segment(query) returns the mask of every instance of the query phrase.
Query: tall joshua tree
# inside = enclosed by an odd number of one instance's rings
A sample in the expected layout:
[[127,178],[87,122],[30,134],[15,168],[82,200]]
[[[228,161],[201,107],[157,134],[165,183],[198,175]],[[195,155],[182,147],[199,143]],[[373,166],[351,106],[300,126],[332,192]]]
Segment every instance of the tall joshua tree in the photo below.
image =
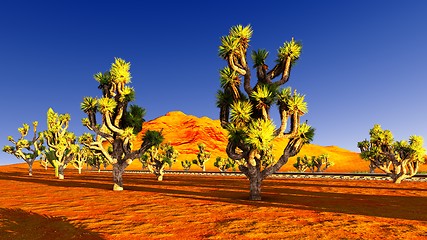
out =
[[12,136],[8,136],[8,139],[14,146],[7,145],[3,147],[3,151],[23,160],[28,164],[29,170],[29,176],[32,176],[32,167],[34,162],[44,149],[43,142],[43,138],[41,133],[37,134],[37,129],[38,123],[36,120],[32,123],[34,135],[31,141],[24,138],[29,134],[29,130],[30,128],[28,124],[23,124],[23,127],[17,129],[21,135],[19,139],[16,142]]
[[[147,131],[143,137],[141,146],[132,147],[132,141],[137,133],[141,130],[144,119],[145,110],[137,105],[127,105],[134,100],[135,94],[134,89],[127,85],[131,82],[130,63],[120,58],[116,58],[110,70],[104,73],[98,73],[94,75],[95,80],[99,82],[99,88],[102,92],[102,98],[85,97],[81,104],[81,108],[89,117],[82,120],[83,125],[96,134],[95,139],[89,143],[86,143],[91,149],[102,153],[109,163],[113,165],[113,179],[114,185],[113,189],[118,191],[123,190],[123,180],[122,176],[126,167],[152,146],[160,144],[163,140],[161,133],[153,131]],[[102,123],[98,126],[96,112],[102,113]],[[111,147],[111,151],[107,150]]]
[[80,147],[75,143],[76,137],[74,133],[68,131],[68,129],[70,118],[70,114],[59,114],[54,112],[52,108],[49,108],[47,114],[47,130],[45,130],[43,135],[49,148],[47,149],[45,154],[47,158],[55,169],[55,176],[60,179],[64,179],[64,170],[78,152]]
[[370,139],[358,142],[358,146],[361,151],[361,158],[370,161],[370,166],[374,166],[383,171],[391,177],[394,183],[401,183],[402,180],[412,177],[417,173],[420,165],[425,161],[424,157],[426,153],[426,149],[423,147],[424,141],[422,137],[414,135],[409,137],[409,142],[405,141],[395,141],[390,130],[383,130],[380,125],[376,124],[370,131]]
[[[293,39],[279,48],[275,66],[270,70],[266,63],[269,53],[263,49],[252,51],[251,55],[257,79],[255,86],[251,84],[252,76],[250,67],[247,59],[249,44],[253,31],[249,25],[245,27],[238,25],[232,27],[228,35],[222,37],[218,55],[227,62],[227,66],[220,71],[220,81],[222,89],[217,93],[217,105],[220,109],[220,120],[223,127],[228,130],[229,134],[228,144],[226,149],[228,156],[232,159],[242,163],[239,168],[250,181],[250,200],[261,200],[261,184],[264,179],[281,168],[288,160],[299,152],[303,145],[311,141],[314,135],[314,129],[304,123],[300,125],[300,117],[307,112],[307,105],[303,96],[294,91],[293,95],[290,88],[280,90],[279,88],[289,80],[291,70],[295,62],[299,59],[302,47],[301,43],[297,42]],[[289,139],[288,143],[279,159],[272,161],[269,150],[275,137],[283,137]],[[277,130],[270,117],[271,106],[276,103],[281,117],[281,125]],[[288,120],[290,123],[290,130],[285,132]],[[240,89],[243,81],[243,90]]]

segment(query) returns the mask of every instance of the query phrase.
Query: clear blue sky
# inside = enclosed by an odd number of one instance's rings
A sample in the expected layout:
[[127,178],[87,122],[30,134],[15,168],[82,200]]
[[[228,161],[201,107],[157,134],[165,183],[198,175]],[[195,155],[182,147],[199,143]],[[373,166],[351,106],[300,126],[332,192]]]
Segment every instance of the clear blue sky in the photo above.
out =
[[[70,130],[81,135],[85,130],[79,121],[85,116],[79,108],[83,96],[101,96],[93,76],[96,72],[108,70],[115,57],[123,58],[132,64],[133,86],[136,91],[136,103],[147,109],[147,121],[174,110],[179,110],[189,114],[217,119],[220,111],[215,107],[215,94],[219,87],[218,70],[226,64],[217,54],[221,36],[226,35],[230,27],[237,24],[251,24],[254,31],[250,49],[266,48],[270,53],[269,65],[273,65],[278,47],[293,37],[303,42],[303,52],[291,75],[288,85],[307,95],[309,113],[304,117],[317,129],[314,144],[335,145],[357,152],[356,142],[367,138],[369,130],[376,122],[393,132],[396,139],[405,139],[414,134],[427,137],[426,119],[427,59],[427,1],[306,1],[111,1],[6,1],[0,4],[0,66],[1,92],[0,145],[8,144],[7,135],[18,136],[17,128],[38,119],[41,131],[45,129],[47,108],[52,107],[57,113],[71,113]],[[0,165],[21,161],[0,152]]]

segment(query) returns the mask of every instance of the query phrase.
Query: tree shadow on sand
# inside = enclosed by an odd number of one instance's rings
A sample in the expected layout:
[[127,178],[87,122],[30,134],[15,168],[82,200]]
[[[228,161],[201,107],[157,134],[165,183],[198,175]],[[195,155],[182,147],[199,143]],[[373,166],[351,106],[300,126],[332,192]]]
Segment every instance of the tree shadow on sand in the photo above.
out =
[[33,212],[29,212],[18,208],[0,208],[0,240],[13,239],[27,239],[36,240],[41,239],[45,240],[56,239],[78,239],[97,240],[103,239],[100,234],[89,231],[82,225],[70,223],[65,217],[56,217],[38,214]]
[[[339,184],[335,181],[328,182],[313,180],[290,181],[285,179],[281,180],[265,180],[262,191],[263,201],[248,201],[248,180],[243,177],[231,177],[227,178],[203,176],[194,177],[188,176],[167,176],[165,181],[160,182],[150,175],[130,174],[126,176],[125,193],[134,192],[144,192],[157,193],[167,197],[208,201],[213,202],[221,202],[229,204],[263,207],[285,208],[344,214],[352,214],[369,216],[422,221],[427,221],[427,210],[424,206],[427,201],[427,194],[425,188],[421,187],[414,188],[403,185],[398,186],[390,185],[363,184],[350,186]],[[58,180],[42,176],[38,177],[18,177],[10,173],[0,172],[0,180],[24,182],[29,182],[51,186],[69,187],[87,189],[103,189],[111,191],[111,178],[109,174],[91,174],[78,176],[72,175],[66,180]],[[417,194],[405,195],[404,191],[417,191]],[[382,194],[372,194],[365,191],[378,190]],[[313,190],[325,188],[328,190],[322,191]],[[343,189],[351,189],[345,192],[339,192]],[[396,191],[402,194],[389,194]],[[422,187],[424,183],[420,183]]]

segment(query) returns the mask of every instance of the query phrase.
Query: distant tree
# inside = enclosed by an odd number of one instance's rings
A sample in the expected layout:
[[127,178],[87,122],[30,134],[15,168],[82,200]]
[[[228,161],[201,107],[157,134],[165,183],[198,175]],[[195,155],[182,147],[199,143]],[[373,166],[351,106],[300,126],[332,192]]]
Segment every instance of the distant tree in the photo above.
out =
[[141,164],[142,170],[144,170],[148,169],[148,166],[147,161],[142,159],[143,158],[138,158],[138,160],[139,160]]
[[210,152],[205,151],[206,145],[202,143],[199,143],[198,146],[199,151],[197,155],[197,159],[195,159],[194,158],[193,163],[203,169],[201,170],[204,171],[206,170],[206,165],[205,167],[206,162],[210,160],[211,154]]
[[412,177],[417,173],[420,164],[424,163],[425,159],[426,149],[423,147],[424,141],[421,136],[410,136],[409,141],[395,141],[390,130],[383,130],[380,125],[376,124],[370,131],[370,139],[358,142],[358,146],[361,151],[361,158],[367,160],[372,165],[388,174],[392,179],[394,183],[401,183],[402,180]]
[[334,162],[333,162],[329,160],[329,156],[327,154],[323,154],[319,156],[311,156],[311,158],[306,155],[303,157],[297,157],[297,160],[295,164],[292,165],[300,172],[303,172],[309,168],[311,172],[323,172],[329,168],[329,167],[334,165]]
[[44,154],[43,153],[42,151],[42,158],[40,160],[40,166],[44,168],[46,170],[47,170],[49,165],[49,161],[46,159]]
[[[56,160],[55,151],[52,150],[48,148],[47,149],[45,148],[43,152],[42,150],[41,156],[42,154],[41,165],[45,167],[45,169],[46,171],[49,165],[55,168],[53,164],[53,161]],[[56,177],[58,177],[57,174]]]
[[73,159],[72,159],[70,163],[71,163],[73,167],[77,169],[80,175],[83,168],[85,163],[86,163],[87,157],[85,151],[87,150],[84,148],[80,149],[80,146],[79,149],[76,154],[75,154]]
[[229,158],[227,158],[217,157],[214,163],[214,166],[218,168],[221,172],[226,172],[228,169],[233,168],[234,164],[235,166],[235,161]]
[[[163,141],[163,137],[160,132],[152,131],[147,131],[143,137],[141,145],[132,147],[132,143],[136,133],[140,132],[144,121],[145,110],[137,105],[128,105],[135,97],[135,90],[127,85],[131,82],[130,63],[117,57],[108,72],[95,74],[94,78],[99,82],[99,88],[102,92],[102,98],[98,99],[91,97],[85,97],[81,104],[81,108],[89,117],[82,120],[83,125],[96,133],[95,140],[88,145],[92,150],[101,152],[105,157],[109,163],[113,165],[113,179],[114,185],[112,189],[118,191],[123,190],[123,174],[126,167],[141,156],[144,152],[153,146],[159,144]],[[97,125],[96,112],[100,112],[102,116],[102,125]],[[107,141],[112,149],[111,154],[108,149],[103,143]]]
[[308,169],[311,164],[311,159],[306,155],[303,156],[305,157],[300,157],[298,156],[296,160],[296,163],[293,164],[294,168],[295,168],[300,172],[304,172]]
[[[84,166],[89,158],[93,158],[94,154],[92,150],[88,147],[84,145],[81,147],[79,147],[78,151],[71,163],[77,169],[80,175]],[[79,137],[79,141],[82,145],[83,143],[83,142],[87,140],[86,138],[89,133],[86,133]]]
[[142,161],[143,161],[147,164],[148,170],[156,176],[158,181],[162,181],[164,174],[164,169],[167,165],[171,166],[176,160],[179,154],[177,150],[176,150],[169,144],[163,144],[159,146],[153,146],[141,156]]
[[[261,184],[264,179],[278,170],[288,161],[289,157],[295,156],[305,144],[310,142],[314,135],[314,129],[305,123],[300,124],[300,117],[307,112],[307,104],[304,96],[288,88],[282,90],[278,88],[288,81],[292,67],[299,58],[303,46],[293,39],[289,42],[285,42],[278,50],[276,64],[270,71],[266,62],[269,53],[263,49],[252,51],[251,55],[256,71],[257,83],[253,88],[251,82],[252,74],[247,58],[247,52],[252,34],[251,26],[238,25],[231,28],[229,34],[221,38],[221,44],[219,48],[219,56],[227,62],[227,66],[220,71],[220,81],[222,89],[217,94],[217,105],[220,109],[220,117],[221,125],[230,133],[226,150],[229,157],[235,161],[242,162],[239,166],[240,171],[246,175],[250,182],[250,200],[261,200]],[[274,159],[268,152],[271,147],[273,139],[279,137],[287,138],[288,142],[282,154],[278,160]],[[270,116],[270,109],[275,102],[278,106],[281,122],[280,127],[276,130]],[[289,132],[285,132],[289,120],[290,126]],[[241,89],[242,82],[244,93]],[[272,81],[276,78],[280,79],[276,81]]]
[[44,143],[43,139],[42,134],[37,134],[37,129],[38,123],[36,120],[32,123],[34,135],[31,141],[24,138],[29,134],[29,130],[30,128],[28,124],[23,124],[23,127],[17,129],[21,135],[16,142],[12,136],[8,136],[8,139],[14,146],[7,145],[3,147],[3,151],[10,154],[14,155],[16,158],[24,160],[28,164],[29,170],[29,176],[32,176],[33,171],[33,164],[36,159],[41,153],[44,149],[43,143]]
[[105,157],[101,154],[95,154],[93,153],[89,156],[88,157],[86,161],[86,164],[92,168],[92,170],[95,169],[99,172],[97,173],[101,172],[101,167],[106,161]]
[[185,161],[181,161],[181,164],[183,168],[185,171],[189,171],[191,167],[192,163],[192,162],[188,160],[183,160]]
[[376,168],[378,168],[372,163],[374,162],[370,161],[369,168],[370,170],[369,171],[370,173],[374,173]]
[[60,179],[64,179],[64,170],[67,166],[73,159],[79,150],[79,146],[75,143],[76,141],[76,137],[74,133],[68,131],[68,129],[70,118],[70,114],[59,114],[54,112],[52,108],[49,108],[47,114],[47,130],[44,131],[43,135],[46,141],[48,148],[45,153],[52,166],[54,166],[55,170],[55,176]]
[[[329,168],[330,167],[334,165],[334,162],[330,161],[329,159],[329,155],[327,154],[322,154],[322,155],[315,157],[317,156],[312,156],[311,163],[309,167],[312,172],[323,172]],[[323,165],[323,169],[322,167]]]
[[86,164],[87,170],[90,165],[92,170],[97,169],[99,173],[101,169],[101,165],[106,161],[105,158],[99,150],[98,152],[89,148],[90,144],[94,141],[94,137],[92,134],[88,133],[84,133],[78,138],[79,142],[82,146],[80,150],[80,156],[84,159],[84,163],[82,164]]

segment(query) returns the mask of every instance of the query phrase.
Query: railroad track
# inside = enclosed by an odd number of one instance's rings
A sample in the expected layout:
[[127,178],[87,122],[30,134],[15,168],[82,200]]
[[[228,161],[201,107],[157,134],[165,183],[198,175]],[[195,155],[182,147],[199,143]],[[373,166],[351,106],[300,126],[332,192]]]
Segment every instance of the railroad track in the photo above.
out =
[[[379,173],[339,173],[327,172],[323,173],[319,172],[312,173],[302,172],[304,173],[296,172],[278,172],[273,174],[268,178],[315,178],[332,179],[355,180],[392,180],[387,174]],[[244,176],[244,174],[240,172],[233,172],[199,171],[168,170],[166,170],[164,175],[190,175],[213,176]],[[417,174],[411,178],[403,180],[405,181],[412,181],[427,182],[427,174]],[[125,170],[125,173],[136,174],[153,174],[148,171],[140,170]],[[113,172],[110,170],[101,170],[101,172]]]

